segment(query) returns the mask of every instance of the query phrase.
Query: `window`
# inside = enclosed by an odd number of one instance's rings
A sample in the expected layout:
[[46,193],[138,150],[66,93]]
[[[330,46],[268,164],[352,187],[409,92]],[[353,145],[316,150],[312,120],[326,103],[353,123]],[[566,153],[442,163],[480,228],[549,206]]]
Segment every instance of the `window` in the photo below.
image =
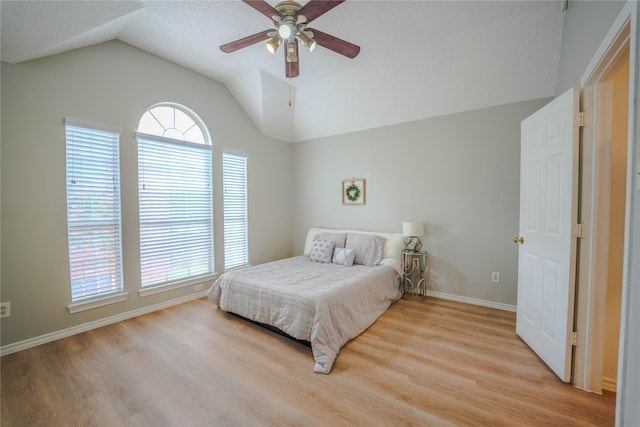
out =
[[72,303],[122,291],[121,224],[119,166],[119,137],[121,131],[66,119],[66,159],[68,246],[69,254]]
[[225,270],[248,264],[247,188],[247,157],[228,153],[223,153],[223,185],[224,193],[223,197],[224,213],[224,248]]
[[169,284],[213,273],[213,221],[212,198],[212,150],[206,129],[198,117],[186,108],[172,104],[159,104],[149,109],[140,120],[137,136],[138,148],[139,204],[141,281],[142,288]]

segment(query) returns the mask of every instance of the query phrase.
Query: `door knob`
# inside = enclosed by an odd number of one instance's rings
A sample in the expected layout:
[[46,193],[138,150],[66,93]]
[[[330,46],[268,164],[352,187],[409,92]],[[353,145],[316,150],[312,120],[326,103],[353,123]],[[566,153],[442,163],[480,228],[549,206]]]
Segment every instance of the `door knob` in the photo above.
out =
[[514,237],[513,242],[517,244],[517,243],[524,244],[524,240],[525,241],[523,237],[516,237],[518,236]]

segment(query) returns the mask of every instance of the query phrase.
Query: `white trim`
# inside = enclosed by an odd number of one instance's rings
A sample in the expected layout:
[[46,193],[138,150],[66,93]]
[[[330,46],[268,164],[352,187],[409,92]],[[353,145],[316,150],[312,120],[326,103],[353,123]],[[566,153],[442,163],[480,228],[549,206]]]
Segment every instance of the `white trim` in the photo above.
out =
[[123,128],[119,127],[98,123],[77,119],[65,117],[63,121],[65,125],[88,128],[95,130],[108,132],[117,134],[122,136],[123,132]]
[[640,30],[638,23],[638,2],[632,0],[627,2],[623,11],[628,13],[631,23],[629,85],[630,102],[629,107],[629,123],[628,132],[629,138],[627,196],[626,228],[624,258],[619,349],[618,356],[618,368],[616,410],[616,426],[640,424],[640,410],[637,403],[637,398],[640,391],[640,369],[637,356],[640,345],[637,332],[637,327],[640,317],[640,259],[640,217],[640,184],[635,174],[640,174],[640,165],[635,164],[640,158],[640,112],[637,102],[640,97],[640,89],[638,82],[640,75],[640,49],[638,45]]
[[[39,336],[0,347],[0,357],[13,353],[31,348],[57,340],[132,318],[136,317],[201,298],[206,297],[208,288],[202,291],[160,303],[118,314],[72,327]],[[476,305],[508,311],[515,312],[516,306],[450,294],[434,291],[428,291],[426,295],[438,298]]]
[[[218,276],[219,274],[215,273],[207,276],[203,276],[175,283],[171,283],[162,285],[158,285],[140,289],[138,293],[140,297],[144,297],[173,290],[198,284],[203,284],[204,289],[208,289]],[[205,282],[210,282],[208,286],[204,286]]]
[[150,141],[155,141],[183,146],[191,147],[196,148],[201,148],[209,151],[213,151],[213,146],[209,144],[204,143],[199,143],[170,138],[162,136],[143,133],[141,132],[133,132],[136,140],[140,139]]
[[433,297],[480,306],[512,312],[516,312],[516,305],[513,305],[484,300],[462,296],[440,292],[436,291],[428,290],[426,295]]
[[118,293],[96,298],[85,301],[81,301],[74,303],[69,304],[67,307],[68,312],[72,314],[108,305],[128,300],[127,299],[129,294],[128,292],[120,292]]
[[125,320],[143,315],[204,297],[206,296],[207,289],[202,291],[160,303],[141,308],[118,314],[97,320],[39,336],[0,347],[0,356],[2,356],[30,348],[60,339]]

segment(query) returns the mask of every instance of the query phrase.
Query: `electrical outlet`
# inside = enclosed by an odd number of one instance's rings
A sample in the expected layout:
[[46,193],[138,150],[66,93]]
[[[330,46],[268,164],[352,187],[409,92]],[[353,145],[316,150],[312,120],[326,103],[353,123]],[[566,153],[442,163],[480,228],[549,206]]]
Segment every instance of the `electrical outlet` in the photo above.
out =
[[491,282],[494,283],[500,283],[501,279],[500,277],[500,273],[498,272],[492,272],[491,275]]
[[195,285],[194,286],[194,292],[201,291],[203,290],[203,285],[201,284],[197,284]]
[[11,313],[11,311],[10,302],[3,302],[5,303],[0,303],[0,318],[10,317]]

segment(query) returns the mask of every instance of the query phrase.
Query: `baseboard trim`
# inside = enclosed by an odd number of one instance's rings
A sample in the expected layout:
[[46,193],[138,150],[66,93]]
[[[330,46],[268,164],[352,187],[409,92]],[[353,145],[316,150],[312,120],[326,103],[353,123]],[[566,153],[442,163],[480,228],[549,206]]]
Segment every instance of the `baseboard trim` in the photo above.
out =
[[[115,315],[69,328],[10,344],[0,347],[0,356],[6,355],[87,331],[128,319],[146,314],[207,296],[206,295],[206,289],[202,291],[160,303]],[[428,296],[502,310],[516,312],[516,306],[435,291],[427,291]],[[603,389],[616,391],[616,380],[603,379]]]
[[438,298],[475,305],[502,310],[513,312],[516,312],[516,306],[507,304],[494,302],[490,301],[467,297],[451,294],[435,291],[428,290],[426,295]]
[[603,377],[601,383],[601,387],[604,393],[615,394],[616,394],[617,388],[617,379],[613,379],[605,377]]
[[97,320],[39,336],[0,347],[0,356],[2,356],[13,353],[70,336],[139,316],[204,297],[206,294],[207,290],[198,292],[152,305],[107,317]]

